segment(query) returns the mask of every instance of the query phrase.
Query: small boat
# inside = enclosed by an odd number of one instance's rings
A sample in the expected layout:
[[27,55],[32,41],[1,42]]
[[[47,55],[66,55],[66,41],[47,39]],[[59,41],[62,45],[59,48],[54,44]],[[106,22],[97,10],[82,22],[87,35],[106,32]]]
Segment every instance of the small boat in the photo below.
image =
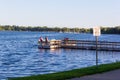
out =
[[38,41],[38,48],[41,49],[49,49],[60,48],[61,46],[60,47],[61,43],[61,40],[57,40],[53,39],[52,40],[45,42],[47,41]]

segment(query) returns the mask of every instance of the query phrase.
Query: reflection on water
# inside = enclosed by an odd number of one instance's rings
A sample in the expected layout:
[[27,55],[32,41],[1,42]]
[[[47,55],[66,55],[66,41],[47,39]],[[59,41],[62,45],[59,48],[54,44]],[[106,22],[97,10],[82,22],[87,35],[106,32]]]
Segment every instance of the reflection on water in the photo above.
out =
[[[93,40],[95,38],[91,35],[93,34],[78,34],[60,33],[54,33],[36,32],[10,32],[2,31],[4,32],[0,32],[0,73],[0,80],[9,77],[17,77],[33,75],[50,73],[68,70],[84,67],[95,65],[96,65],[96,52],[93,50],[88,50],[70,49],[38,49],[37,42],[38,38],[41,36],[48,36],[50,40],[51,39],[55,38],[56,39],[62,39],[67,36],[68,37],[72,39],[89,39]],[[102,51],[98,51],[98,64],[110,63],[113,62],[120,61],[119,55],[120,57],[120,52]],[[100,38],[100,39],[105,40],[109,39],[109,40],[113,41],[115,40],[120,41],[120,39],[117,38],[120,37],[120,35],[102,35]],[[114,40],[113,38],[114,36]]]
[[45,53],[56,54],[60,54],[61,53],[61,49],[39,49],[40,54],[41,53]]

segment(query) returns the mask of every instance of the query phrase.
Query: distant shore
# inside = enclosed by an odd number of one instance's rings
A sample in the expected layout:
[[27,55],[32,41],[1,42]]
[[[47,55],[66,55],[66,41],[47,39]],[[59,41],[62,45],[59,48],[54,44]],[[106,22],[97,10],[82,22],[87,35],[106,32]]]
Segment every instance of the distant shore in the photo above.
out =
[[[53,27],[41,26],[43,27],[39,26],[34,27],[30,26],[26,27],[27,26],[18,26],[12,25],[14,26],[6,25],[2,25],[4,26],[0,25],[0,31],[35,31],[46,32],[44,31],[49,32],[67,32],[72,33],[70,32],[75,33],[93,33],[93,29],[91,28],[78,28],[80,27],[73,28],[63,27],[64,28],[56,27],[51,28]],[[115,26],[117,27],[101,27],[101,33],[104,34],[120,34],[120,26]]]

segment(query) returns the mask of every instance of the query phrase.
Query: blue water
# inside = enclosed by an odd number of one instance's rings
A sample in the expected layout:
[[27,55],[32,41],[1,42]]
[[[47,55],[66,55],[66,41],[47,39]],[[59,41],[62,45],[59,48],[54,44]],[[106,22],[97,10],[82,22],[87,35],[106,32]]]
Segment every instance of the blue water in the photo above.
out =
[[[44,37],[47,36],[48,36],[49,39],[62,39],[66,37],[68,37],[71,39],[75,39],[80,40],[78,39],[87,40],[93,40],[95,39],[92,34],[86,34],[68,33],[64,33],[46,32],[26,32],[0,31],[0,80],[4,80],[8,78],[9,77],[19,77],[33,75],[42,74],[51,73],[68,70],[84,67],[91,66],[96,64],[96,58],[95,51],[93,50],[87,50],[61,49],[56,49],[52,50],[46,49],[48,50],[42,49],[38,49],[37,44],[37,42],[40,36]],[[103,51],[99,51],[98,58],[99,65],[100,64],[109,63],[113,62],[120,61],[120,52]],[[120,42],[120,35],[110,35],[104,34],[99,37],[99,40],[106,41],[113,41]]]

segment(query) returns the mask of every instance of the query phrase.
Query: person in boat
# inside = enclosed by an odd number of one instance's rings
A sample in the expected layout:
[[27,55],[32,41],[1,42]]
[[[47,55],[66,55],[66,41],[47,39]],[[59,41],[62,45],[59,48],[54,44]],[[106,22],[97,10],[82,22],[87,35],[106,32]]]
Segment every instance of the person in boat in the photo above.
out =
[[48,43],[49,42],[48,37],[45,37],[45,42]]
[[43,42],[43,38],[41,36],[39,39],[39,42]]

